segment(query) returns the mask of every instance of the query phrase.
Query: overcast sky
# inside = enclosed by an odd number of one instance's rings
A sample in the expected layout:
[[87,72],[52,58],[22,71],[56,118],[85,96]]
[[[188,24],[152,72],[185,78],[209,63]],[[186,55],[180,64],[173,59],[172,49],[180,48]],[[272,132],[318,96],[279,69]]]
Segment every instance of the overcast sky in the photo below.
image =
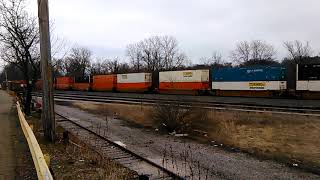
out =
[[[126,44],[136,42],[154,35],[172,35],[179,41],[180,48],[195,62],[201,57],[208,56],[215,50],[221,52],[225,59],[229,58],[230,51],[234,48],[236,43],[243,40],[264,40],[274,45],[278,52],[278,58],[282,58],[286,53],[283,47],[283,41],[296,39],[310,42],[316,52],[320,52],[320,10],[320,0],[156,0],[50,0],[50,15],[55,27],[55,32],[60,37],[66,39],[69,44],[76,44],[90,48],[96,56],[114,57],[115,56],[124,57]],[[37,10],[36,0],[31,0],[28,7],[36,16]]]

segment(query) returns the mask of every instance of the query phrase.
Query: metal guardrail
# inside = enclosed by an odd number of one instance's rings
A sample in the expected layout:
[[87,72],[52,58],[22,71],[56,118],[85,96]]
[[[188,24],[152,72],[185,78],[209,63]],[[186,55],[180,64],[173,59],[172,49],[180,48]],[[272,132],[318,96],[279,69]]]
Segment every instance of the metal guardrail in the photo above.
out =
[[46,163],[45,159],[40,147],[32,130],[25,119],[24,115],[21,110],[20,104],[18,101],[17,104],[16,103],[19,118],[22,129],[29,146],[30,151],[32,155],[33,160],[37,173],[38,179],[41,180],[53,180],[53,178],[47,164]]

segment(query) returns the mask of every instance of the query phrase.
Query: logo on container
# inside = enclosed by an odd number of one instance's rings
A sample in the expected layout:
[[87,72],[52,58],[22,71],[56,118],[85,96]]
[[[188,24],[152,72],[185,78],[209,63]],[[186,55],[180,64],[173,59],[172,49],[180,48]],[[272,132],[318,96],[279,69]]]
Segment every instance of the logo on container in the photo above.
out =
[[249,84],[249,88],[252,89],[265,89],[266,83],[262,82],[250,82]]
[[193,76],[193,72],[183,72],[183,77],[192,77]]

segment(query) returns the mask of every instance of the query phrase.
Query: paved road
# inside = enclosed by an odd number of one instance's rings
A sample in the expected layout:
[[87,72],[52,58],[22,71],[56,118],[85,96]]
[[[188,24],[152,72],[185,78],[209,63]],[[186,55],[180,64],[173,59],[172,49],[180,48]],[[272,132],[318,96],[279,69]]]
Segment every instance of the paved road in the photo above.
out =
[[0,180],[5,179],[10,179],[14,177],[15,175],[15,169],[16,165],[14,147],[13,136],[14,136],[12,119],[14,118],[12,112],[11,114],[12,103],[13,105],[12,97],[9,96],[6,92],[2,91],[0,91]]
[[20,126],[15,105],[12,97],[8,95],[5,91],[0,90],[0,180],[22,179],[26,179],[30,180],[37,179],[36,173],[28,146]]

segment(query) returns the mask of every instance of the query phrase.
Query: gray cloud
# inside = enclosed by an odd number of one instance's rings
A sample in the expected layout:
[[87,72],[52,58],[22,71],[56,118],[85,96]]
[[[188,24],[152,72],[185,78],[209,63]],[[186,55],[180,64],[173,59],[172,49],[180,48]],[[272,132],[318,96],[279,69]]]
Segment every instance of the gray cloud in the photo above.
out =
[[[64,37],[69,41],[92,48],[93,52],[99,56],[117,56],[121,57],[125,56],[125,48],[127,44],[136,42],[153,35],[171,35],[177,38],[180,43],[180,46],[195,63],[201,56],[209,56],[213,50],[221,51],[227,59],[229,54],[237,41],[258,39],[267,41],[275,46],[278,52],[278,58],[282,58],[285,54],[282,42],[288,40],[296,40],[309,41],[316,51],[320,51],[320,40],[319,36],[320,28],[320,14],[318,10],[320,4],[320,0],[226,0],[222,1],[218,0],[163,0],[159,1],[141,0],[70,0],[66,1],[60,0],[50,1],[50,17],[54,20],[56,33]],[[30,10],[36,14],[36,3],[30,4]]]

